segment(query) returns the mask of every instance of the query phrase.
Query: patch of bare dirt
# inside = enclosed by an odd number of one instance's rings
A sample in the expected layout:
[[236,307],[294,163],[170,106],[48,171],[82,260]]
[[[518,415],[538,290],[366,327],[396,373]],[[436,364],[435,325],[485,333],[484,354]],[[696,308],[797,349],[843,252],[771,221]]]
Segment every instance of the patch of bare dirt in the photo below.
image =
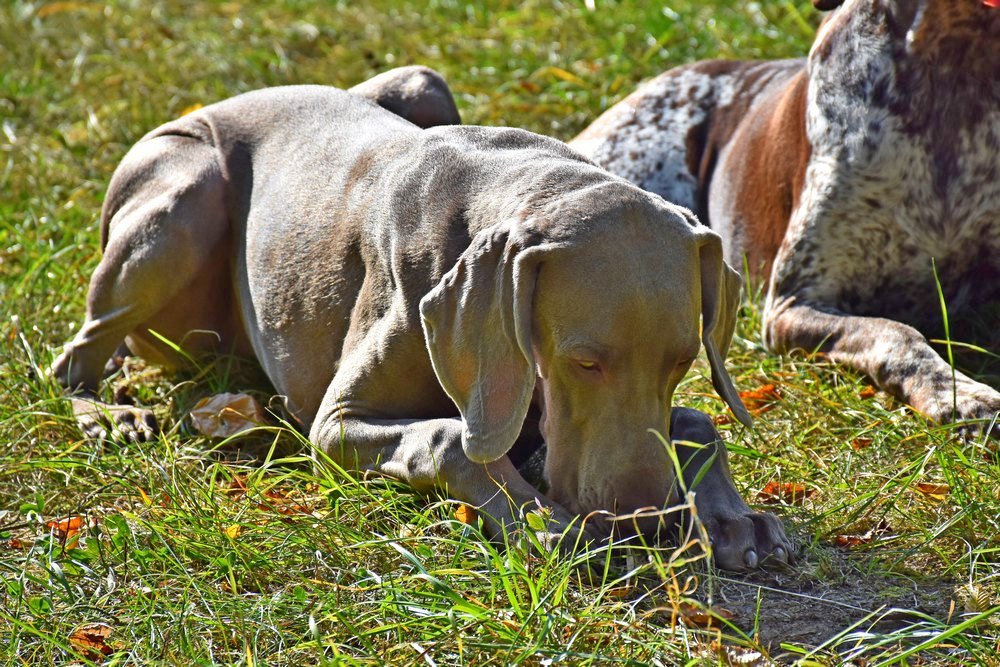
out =
[[757,641],[777,659],[793,657],[781,648],[781,643],[790,643],[800,647],[814,648],[844,632],[890,632],[918,620],[915,611],[944,621],[954,609],[962,612],[962,605],[953,596],[957,583],[925,578],[918,579],[884,573],[864,572],[842,549],[826,548],[817,557],[781,572],[762,571],[743,576],[717,574],[702,583],[701,591],[712,603],[734,613],[733,623],[751,636],[757,622]]

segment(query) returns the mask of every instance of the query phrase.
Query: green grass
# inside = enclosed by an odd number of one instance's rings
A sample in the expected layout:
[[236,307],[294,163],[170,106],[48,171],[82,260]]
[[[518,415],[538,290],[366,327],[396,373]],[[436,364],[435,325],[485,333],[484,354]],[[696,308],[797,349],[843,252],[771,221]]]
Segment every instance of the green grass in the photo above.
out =
[[[737,484],[752,499],[771,480],[798,482],[815,491],[803,504],[776,507],[805,549],[799,566],[788,571],[739,577],[713,573],[669,548],[633,553],[608,573],[587,574],[568,557],[535,554],[527,543],[499,551],[454,517],[455,505],[443,498],[418,496],[388,480],[360,479],[329,466],[312,471],[302,439],[282,424],[226,444],[195,434],[184,416],[200,397],[223,390],[248,390],[269,399],[255,369],[226,358],[175,376],[131,363],[113,382],[156,408],[166,431],[150,445],[100,446],[82,440],[45,369],[82,318],[87,281],[99,257],[97,219],[105,186],[120,157],[140,135],[191,107],[271,84],[316,83],[350,86],[388,67],[421,62],[441,71],[453,87],[465,122],[514,125],[568,139],[638,83],[673,64],[705,57],[781,57],[805,54],[818,18],[807,2],[671,2],[669,11],[654,3],[525,2],[207,3],[135,2],[7,2],[0,9],[0,662],[6,665],[104,661],[108,664],[637,664],[767,664],[767,659],[808,664],[998,664],[1000,581],[1000,467],[986,445],[929,424],[884,396],[865,397],[863,380],[821,361],[765,356],[759,341],[759,298],[747,304],[733,347],[731,369],[740,389],[775,383],[782,396],[749,433],[726,424]],[[684,599],[709,602],[737,614],[718,643],[718,631],[684,625],[676,615]],[[700,364],[679,389],[678,403],[723,413]],[[109,630],[107,658],[73,647],[73,630],[97,622]],[[72,515],[89,524],[73,549],[45,524]],[[937,498],[917,490],[919,482],[949,485]],[[868,534],[870,540],[837,547],[837,537]]]

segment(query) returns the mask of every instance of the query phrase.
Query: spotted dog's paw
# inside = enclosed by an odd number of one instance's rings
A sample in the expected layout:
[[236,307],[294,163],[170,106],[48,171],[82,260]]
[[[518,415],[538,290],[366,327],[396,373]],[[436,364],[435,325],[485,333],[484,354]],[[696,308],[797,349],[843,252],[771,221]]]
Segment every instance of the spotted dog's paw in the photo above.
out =
[[960,423],[964,433],[971,435],[981,435],[989,429],[991,437],[1000,437],[1000,392],[987,385],[973,380],[961,374],[957,374],[953,384],[950,378],[925,389],[913,397],[912,405],[917,411],[938,423]]

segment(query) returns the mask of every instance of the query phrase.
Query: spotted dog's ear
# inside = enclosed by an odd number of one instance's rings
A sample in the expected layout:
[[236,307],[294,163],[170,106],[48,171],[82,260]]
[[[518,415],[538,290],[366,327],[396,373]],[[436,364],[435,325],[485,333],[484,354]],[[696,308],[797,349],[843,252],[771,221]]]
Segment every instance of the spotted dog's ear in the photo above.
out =
[[456,404],[464,421],[462,444],[467,457],[477,463],[491,462],[506,454],[519,434],[533,394],[536,371],[531,345],[532,306],[539,260],[544,251],[538,240],[514,223],[501,223],[476,235],[456,264],[419,303],[426,342],[434,370],[442,387]]
[[824,11],[829,11],[835,9],[843,4],[844,0],[812,0],[814,7],[819,10]]

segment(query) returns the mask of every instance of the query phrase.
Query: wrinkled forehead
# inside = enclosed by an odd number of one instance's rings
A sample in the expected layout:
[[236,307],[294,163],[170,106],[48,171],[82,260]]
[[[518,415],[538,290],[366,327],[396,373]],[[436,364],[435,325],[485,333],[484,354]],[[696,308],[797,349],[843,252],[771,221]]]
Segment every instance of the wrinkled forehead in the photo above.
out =
[[699,337],[701,292],[698,256],[691,243],[679,243],[676,247],[653,246],[606,239],[601,242],[565,248],[550,254],[539,265],[533,310],[536,323],[556,339],[576,339],[610,346],[631,345],[650,339],[681,339],[697,347]]

